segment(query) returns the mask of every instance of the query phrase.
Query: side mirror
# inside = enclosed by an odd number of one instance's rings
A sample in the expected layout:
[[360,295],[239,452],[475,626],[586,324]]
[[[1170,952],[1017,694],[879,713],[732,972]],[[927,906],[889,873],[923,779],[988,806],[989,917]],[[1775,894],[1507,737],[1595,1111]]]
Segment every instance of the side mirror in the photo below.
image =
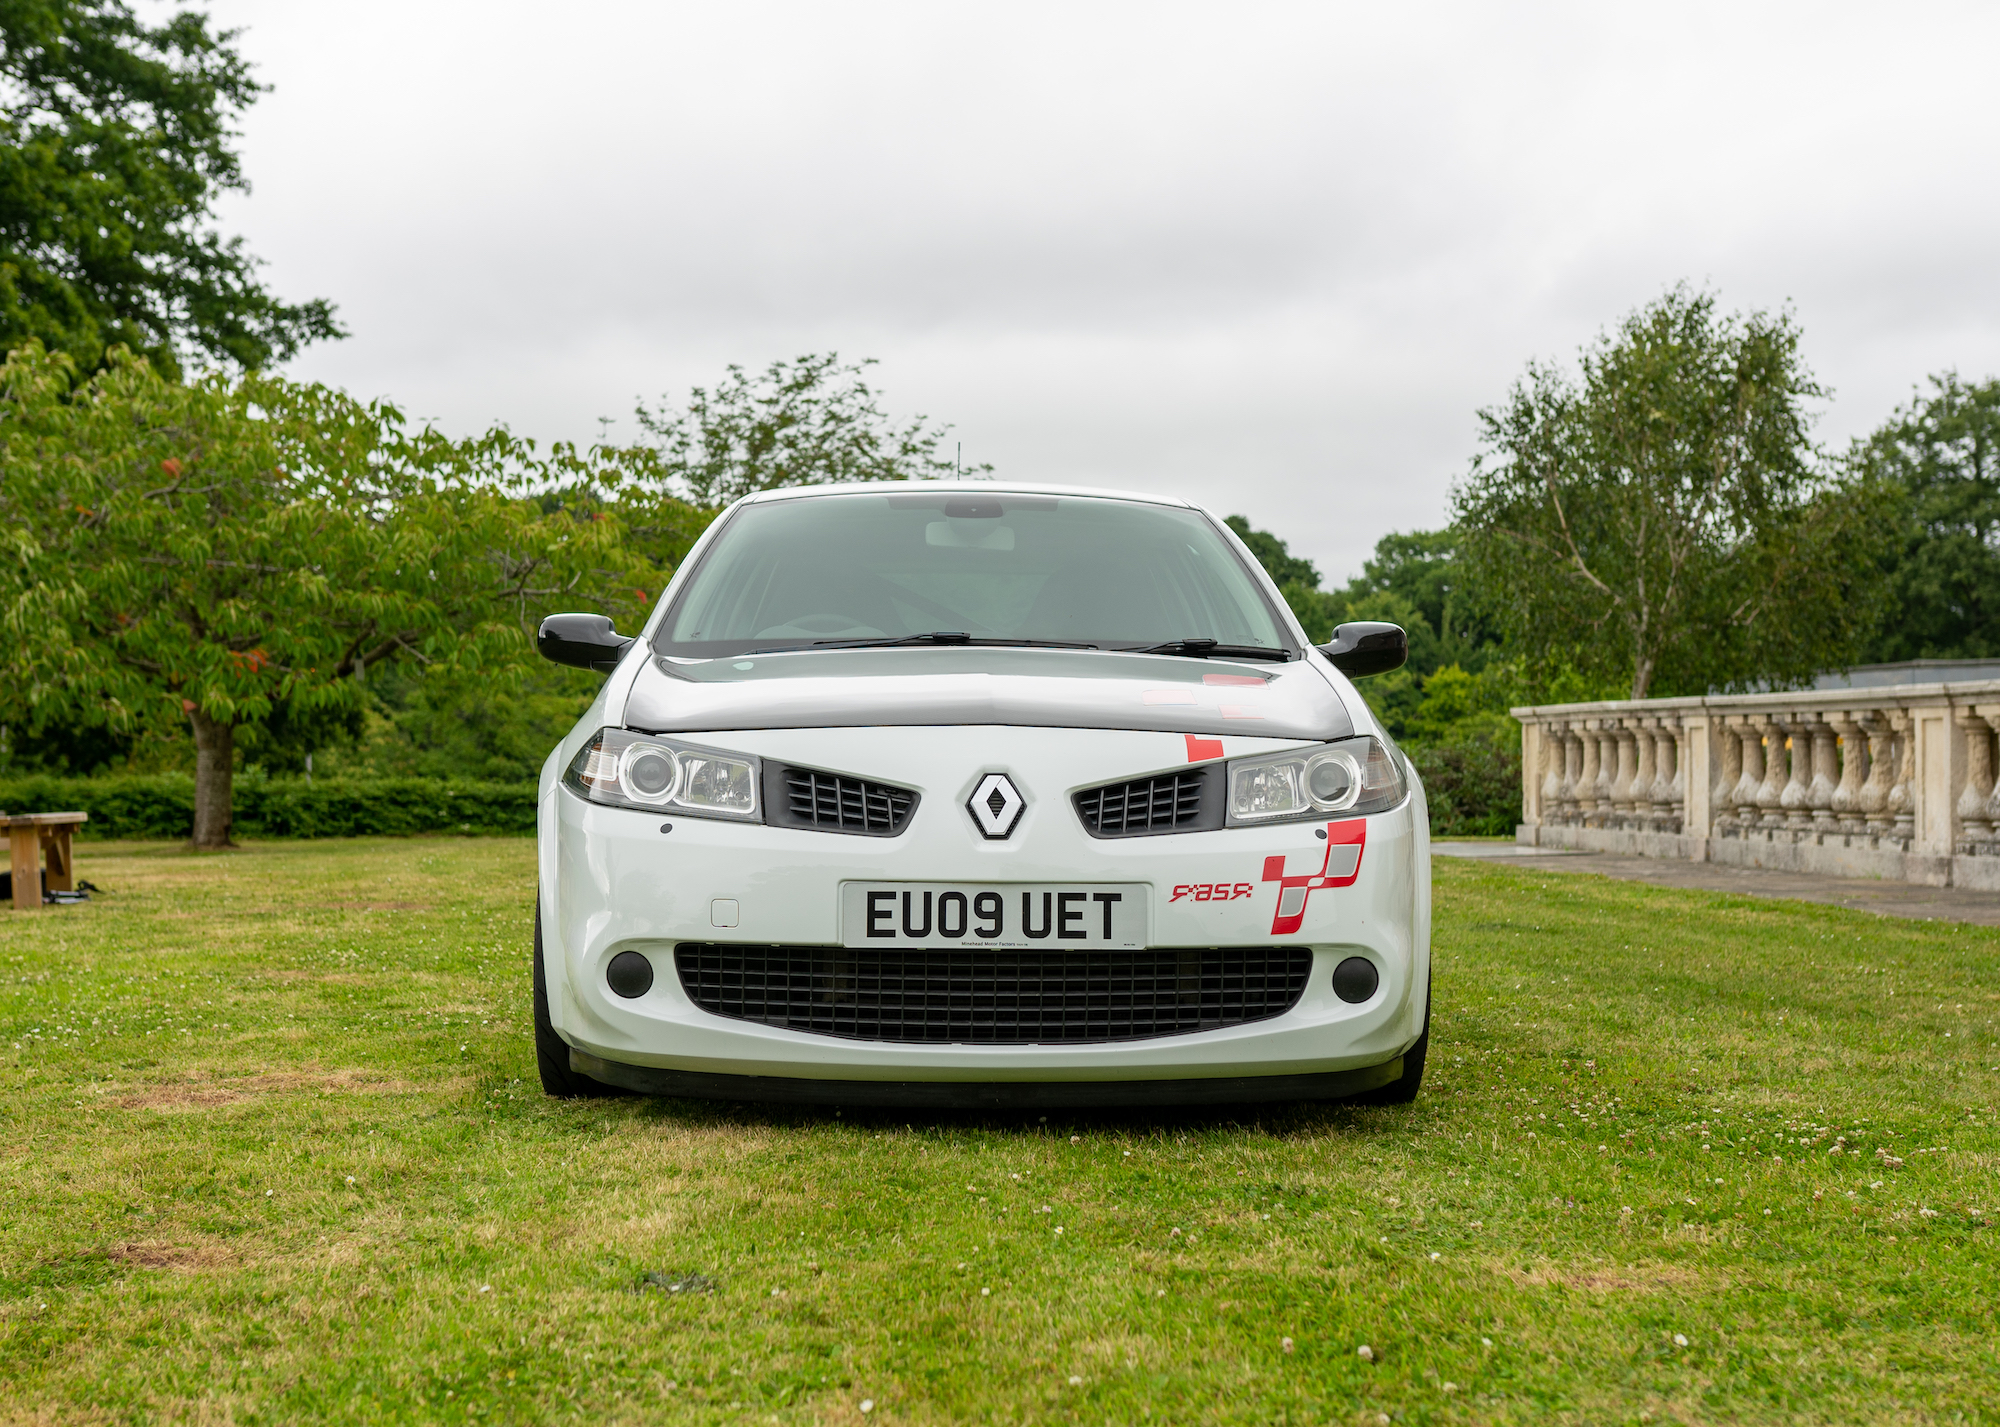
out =
[[1317,647],[1334,665],[1350,678],[1359,678],[1390,671],[1403,666],[1408,659],[1408,639],[1404,628],[1393,624],[1378,622],[1349,622],[1337,627],[1331,642]]
[[634,639],[616,634],[610,617],[595,614],[570,613],[549,616],[542,621],[538,631],[537,648],[542,656],[560,664],[609,673]]

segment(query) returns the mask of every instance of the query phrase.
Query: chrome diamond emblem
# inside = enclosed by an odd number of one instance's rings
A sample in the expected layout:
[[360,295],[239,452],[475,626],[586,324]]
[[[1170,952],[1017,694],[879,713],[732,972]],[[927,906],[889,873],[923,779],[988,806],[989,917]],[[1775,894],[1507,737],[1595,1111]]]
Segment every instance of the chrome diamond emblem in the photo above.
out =
[[973,792],[966,805],[984,837],[990,840],[1004,840],[1010,835],[1025,808],[1025,801],[1006,775],[995,773],[983,778]]

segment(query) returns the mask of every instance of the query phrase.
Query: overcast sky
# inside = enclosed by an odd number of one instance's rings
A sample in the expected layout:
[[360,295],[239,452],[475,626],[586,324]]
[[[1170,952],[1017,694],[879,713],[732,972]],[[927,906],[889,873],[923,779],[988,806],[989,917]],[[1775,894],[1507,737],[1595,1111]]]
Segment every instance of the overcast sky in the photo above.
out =
[[255,193],[224,208],[281,296],[333,298],[353,336],[298,358],[290,372],[396,402],[456,433],[500,421],[537,438],[634,437],[633,403],[811,350],[872,357],[892,411],[952,422],[966,458],[1007,477],[1182,493],[1280,532],[1334,580],[1353,574],[1384,532],[1437,526],[1475,444],[1475,409],[1498,400],[1531,357],[1563,357],[1680,278],[1710,285],[1730,308],[1794,306],[1813,366],[1835,393],[1818,431],[1832,445],[1875,425],[1930,372],[2000,375],[2000,6],[1972,5],[1343,6],[1328,4],[592,4],[226,1],[212,7],[273,89],[246,117],[243,150]]

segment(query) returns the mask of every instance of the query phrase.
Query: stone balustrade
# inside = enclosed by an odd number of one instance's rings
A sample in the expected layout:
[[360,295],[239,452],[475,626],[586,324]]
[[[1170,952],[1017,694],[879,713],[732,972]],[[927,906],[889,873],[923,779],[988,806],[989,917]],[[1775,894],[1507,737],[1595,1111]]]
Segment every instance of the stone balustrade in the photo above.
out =
[[1523,819],[1517,838],[1532,845],[1665,857],[1826,874],[2000,890],[2000,680],[1746,695],[1555,705],[1512,709],[1523,730]]

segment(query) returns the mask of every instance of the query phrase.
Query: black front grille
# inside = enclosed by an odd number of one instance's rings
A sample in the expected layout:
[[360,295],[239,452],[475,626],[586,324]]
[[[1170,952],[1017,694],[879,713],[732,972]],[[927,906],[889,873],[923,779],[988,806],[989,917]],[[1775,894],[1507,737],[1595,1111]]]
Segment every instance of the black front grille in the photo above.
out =
[[909,789],[805,768],[778,766],[781,786],[766,800],[772,821],[780,825],[873,836],[895,836],[901,832],[916,805],[917,795]]
[[1280,1016],[1298,1003],[1313,957],[1304,947],[1165,948],[1142,950],[857,949],[682,943],[675,958],[683,987],[697,1006],[713,1014],[801,1031],[868,1041],[1009,1044],[1109,1042],[1194,1033]]
[[1221,825],[1221,792],[1218,766],[1186,770],[1087,789],[1074,795],[1075,806],[1087,830],[1094,836],[1106,838],[1203,830]]

